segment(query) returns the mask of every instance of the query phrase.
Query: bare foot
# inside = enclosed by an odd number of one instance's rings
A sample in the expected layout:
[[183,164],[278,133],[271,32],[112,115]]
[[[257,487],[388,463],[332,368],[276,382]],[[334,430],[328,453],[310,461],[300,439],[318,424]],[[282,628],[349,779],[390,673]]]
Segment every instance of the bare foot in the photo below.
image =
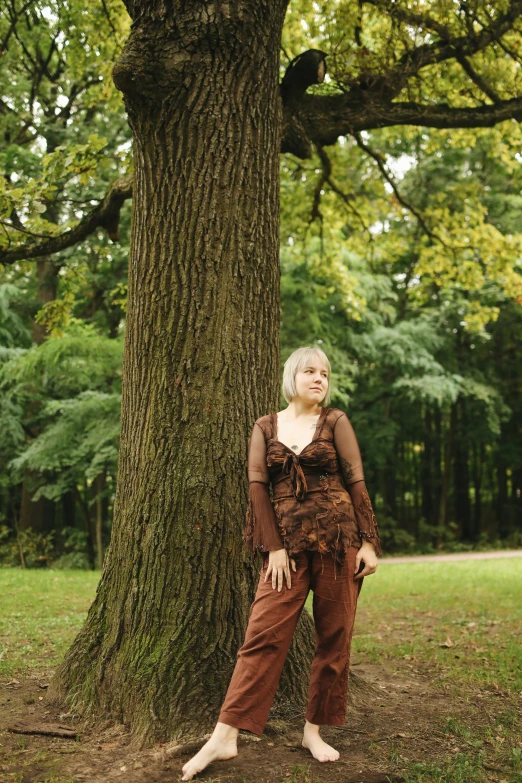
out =
[[334,761],[338,760],[340,755],[336,749],[326,743],[319,735],[319,726],[311,724],[307,721],[305,725],[302,743],[303,747],[310,750],[314,758],[321,762]]
[[237,739],[238,729],[218,722],[211,737],[199,751],[196,755],[191,758],[182,768],[183,776],[180,780],[185,781],[191,780],[193,776],[205,769],[213,760],[225,760],[238,756],[237,745]]

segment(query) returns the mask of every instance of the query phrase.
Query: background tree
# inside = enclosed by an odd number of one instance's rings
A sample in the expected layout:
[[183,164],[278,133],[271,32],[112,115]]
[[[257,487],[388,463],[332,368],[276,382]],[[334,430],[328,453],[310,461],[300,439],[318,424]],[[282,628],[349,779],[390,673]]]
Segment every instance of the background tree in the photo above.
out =
[[[123,6],[113,3],[112,11],[102,3],[96,5],[87,18],[81,5],[52,2],[8,2],[0,12],[1,94],[7,97],[0,102],[2,133],[2,180],[0,184],[0,228],[3,248],[8,250],[22,243],[38,241],[55,236],[75,222],[81,210],[91,210],[106,187],[104,179],[113,177],[126,157],[121,145],[130,137],[118,96],[110,79],[110,68],[128,28]],[[32,342],[42,343],[49,331],[65,323],[75,304],[78,317],[89,318],[89,310],[106,283],[102,269],[108,257],[112,260],[113,286],[126,263],[125,254],[120,255],[120,267],[116,262],[118,251],[107,252],[108,242],[94,239],[86,250],[81,245],[57,257],[52,247],[35,257],[35,274],[28,274],[27,264],[16,269],[8,280],[27,284],[25,305],[36,317],[31,324]],[[58,527],[62,516],[70,516],[76,502],[71,491],[62,495],[59,502],[38,490],[39,482],[38,472],[25,467],[22,483],[14,488],[8,505],[18,508],[18,529],[48,536]],[[25,437],[29,441],[41,434],[38,394],[25,400]],[[118,327],[122,311],[106,302],[106,315],[114,332]],[[99,281],[91,287],[92,300],[81,307],[81,293],[86,277]],[[104,475],[95,478],[100,503],[106,490]],[[108,28],[109,34],[99,35]]]

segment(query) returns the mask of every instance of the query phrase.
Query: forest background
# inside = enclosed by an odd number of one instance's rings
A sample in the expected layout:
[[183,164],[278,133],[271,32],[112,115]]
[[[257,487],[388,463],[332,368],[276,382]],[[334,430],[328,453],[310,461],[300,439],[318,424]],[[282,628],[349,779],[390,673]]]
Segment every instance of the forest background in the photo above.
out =
[[[357,132],[304,160],[288,152],[281,155],[281,329],[282,361],[299,345],[320,344],[332,362],[332,405],[347,411],[362,447],[366,475],[386,554],[522,546],[522,423],[520,351],[522,347],[522,133],[517,118],[482,128],[431,128],[408,125]],[[100,568],[110,539],[119,447],[121,382],[133,168],[131,136],[121,95],[112,82],[111,69],[129,34],[130,20],[122,3],[110,0],[85,5],[74,2],[7,3],[0,17],[0,363],[0,565]],[[295,1],[289,5],[283,36],[281,77],[292,58],[309,47],[327,51],[328,78],[308,92],[324,94],[342,89],[342,74],[366,60],[383,64],[398,40],[378,7],[368,9],[363,44],[353,48],[354,4]],[[501,41],[461,62],[451,60],[423,73],[422,94],[433,102],[472,106],[491,100],[507,100],[520,93],[520,35],[515,26]],[[411,25],[406,31],[414,42],[427,34]]]

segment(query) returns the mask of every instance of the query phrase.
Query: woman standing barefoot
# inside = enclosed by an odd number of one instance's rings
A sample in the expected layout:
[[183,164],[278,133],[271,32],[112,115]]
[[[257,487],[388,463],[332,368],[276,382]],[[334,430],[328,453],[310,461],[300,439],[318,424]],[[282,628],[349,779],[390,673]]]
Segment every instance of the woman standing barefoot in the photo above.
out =
[[282,392],[289,406],[281,413],[271,413],[256,420],[250,439],[248,469],[250,492],[244,537],[254,557],[257,551],[264,552],[259,583],[251,610],[244,643],[237,654],[235,669],[213,734],[201,750],[182,767],[183,781],[189,780],[214,760],[236,757],[238,729],[262,735],[296,625],[311,588],[316,641],[302,743],[318,761],[336,761],[340,754],[320,737],[320,726],[345,724],[351,641],[358,597],[364,578],[377,570],[377,555],[382,554],[378,528],[366,487],[358,441],[345,412],[329,406],[330,363],[321,348],[304,347],[294,351],[285,363]]

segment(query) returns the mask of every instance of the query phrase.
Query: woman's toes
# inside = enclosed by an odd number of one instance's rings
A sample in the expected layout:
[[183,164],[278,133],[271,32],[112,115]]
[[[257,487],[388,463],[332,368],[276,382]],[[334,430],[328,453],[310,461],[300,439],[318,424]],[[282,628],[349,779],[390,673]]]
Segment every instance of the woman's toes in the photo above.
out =
[[224,742],[211,738],[207,742],[194,757],[191,758],[182,768],[183,775],[182,780],[187,781],[207,767],[213,760],[225,760],[233,758],[238,755],[236,741]]
[[336,749],[329,745],[317,734],[311,736],[309,735],[305,738],[303,738],[302,745],[312,753],[313,757],[322,762],[335,761],[339,759],[340,754]]

